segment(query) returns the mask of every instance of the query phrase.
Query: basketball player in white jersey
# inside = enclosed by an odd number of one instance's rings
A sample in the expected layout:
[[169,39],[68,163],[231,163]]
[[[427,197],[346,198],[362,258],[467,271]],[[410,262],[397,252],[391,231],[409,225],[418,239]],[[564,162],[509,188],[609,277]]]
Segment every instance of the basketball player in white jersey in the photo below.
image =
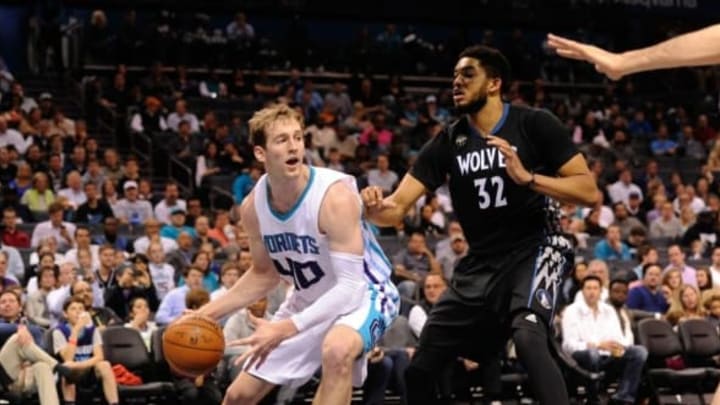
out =
[[392,267],[361,218],[361,202],[353,177],[327,169],[311,167],[304,164],[304,132],[302,115],[285,105],[274,105],[256,112],[249,123],[255,157],[265,165],[266,172],[243,202],[241,212],[243,224],[249,235],[253,265],[225,295],[197,311],[216,320],[265,296],[283,279],[293,284],[294,291],[270,321],[256,320],[256,330],[252,336],[228,344],[251,346],[240,361],[246,361],[244,370],[227,390],[224,405],[255,404],[277,385],[301,386],[322,366],[322,376],[314,404],[340,405],[350,403],[352,387],[361,385],[366,373],[366,355],[397,314],[399,299],[396,288],[389,282]]

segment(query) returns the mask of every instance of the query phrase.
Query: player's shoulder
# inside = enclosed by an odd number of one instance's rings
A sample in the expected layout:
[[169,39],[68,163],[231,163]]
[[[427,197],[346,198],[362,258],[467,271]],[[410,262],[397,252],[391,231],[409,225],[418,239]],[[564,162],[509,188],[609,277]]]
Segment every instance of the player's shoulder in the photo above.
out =
[[523,121],[528,120],[534,120],[539,118],[548,117],[553,117],[553,114],[549,111],[547,109],[534,107],[523,105],[516,105],[510,104],[507,118],[517,120]]

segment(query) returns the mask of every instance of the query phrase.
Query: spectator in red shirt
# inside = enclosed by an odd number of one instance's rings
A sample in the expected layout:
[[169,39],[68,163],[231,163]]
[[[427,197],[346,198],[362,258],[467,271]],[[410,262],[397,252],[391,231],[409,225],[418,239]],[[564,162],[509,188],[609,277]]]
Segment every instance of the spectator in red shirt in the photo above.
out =
[[372,120],[372,126],[366,129],[360,134],[359,141],[360,144],[369,146],[372,153],[378,152],[378,149],[387,150],[392,141],[393,133],[385,127],[386,116],[382,113],[377,113]]
[[714,141],[717,134],[714,128],[710,126],[707,115],[703,114],[699,114],[697,121],[697,125],[695,131],[695,139],[696,139],[703,144],[708,144],[709,142]]
[[3,223],[4,229],[2,235],[2,244],[18,248],[30,248],[30,236],[25,232],[17,229],[17,215],[15,209],[11,207],[6,207],[3,211]]

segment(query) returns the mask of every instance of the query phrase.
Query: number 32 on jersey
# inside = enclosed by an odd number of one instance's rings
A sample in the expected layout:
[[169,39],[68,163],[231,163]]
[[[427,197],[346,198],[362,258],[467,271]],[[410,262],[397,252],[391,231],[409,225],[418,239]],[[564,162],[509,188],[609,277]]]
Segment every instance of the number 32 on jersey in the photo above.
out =
[[491,177],[486,177],[476,178],[473,185],[477,188],[479,200],[478,203],[480,209],[497,208],[507,206],[507,200],[504,193],[504,179],[499,176],[493,176]]

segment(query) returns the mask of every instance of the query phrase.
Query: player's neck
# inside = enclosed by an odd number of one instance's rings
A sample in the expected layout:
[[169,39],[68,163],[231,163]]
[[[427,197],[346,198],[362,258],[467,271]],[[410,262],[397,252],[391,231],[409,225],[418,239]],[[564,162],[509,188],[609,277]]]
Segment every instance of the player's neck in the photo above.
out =
[[269,200],[271,204],[277,211],[286,212],[291,208],[300,197],[308,183],[310,174],[310,170],[307,165],[303,165],[301,175],[289,178],[277,177],[272,177],[268,174],[269,194]]
[[485,136],[492,134],[490,132],[494,129],[501,118],[503,113],[503,103],[500,97],[493,97],[488,99],[486,104],[483,108],[476,112],[468,115],[469,120],[474,127],[479,130],[482,135]]

